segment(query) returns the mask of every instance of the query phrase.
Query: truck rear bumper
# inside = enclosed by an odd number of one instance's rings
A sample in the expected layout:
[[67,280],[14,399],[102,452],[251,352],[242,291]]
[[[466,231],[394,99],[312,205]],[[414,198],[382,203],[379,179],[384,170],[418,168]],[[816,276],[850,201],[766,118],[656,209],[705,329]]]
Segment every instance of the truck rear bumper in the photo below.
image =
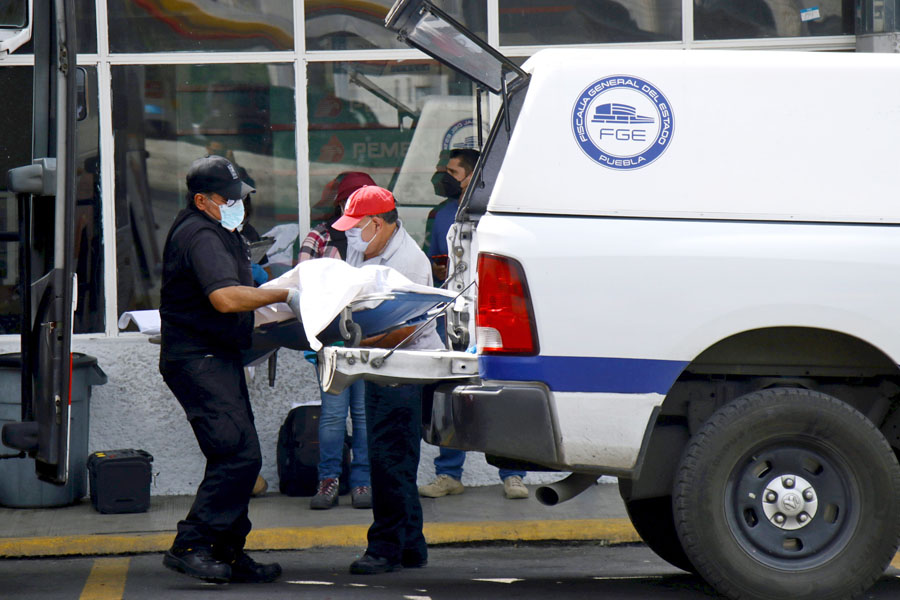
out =
[[478,372],[478,363],[476,354],[443,350],[392,350],[380,348],[358,348],[330,346],[319,351],[319,374],[321,386],[324,391],[337,394],[357,380],[362,379],[386,385],[409,384],[423,384],[454,380],[458,382],[476,376]]
[[564,464],[559,441],[559,431],[551,391],[543,384],[524,382],[488,382],[478,385],[441,385],[434,393],[430,422],[425,423],[423,434],[428,443],[464,450],[473,450],[513,459],[532,462],[551,467]]

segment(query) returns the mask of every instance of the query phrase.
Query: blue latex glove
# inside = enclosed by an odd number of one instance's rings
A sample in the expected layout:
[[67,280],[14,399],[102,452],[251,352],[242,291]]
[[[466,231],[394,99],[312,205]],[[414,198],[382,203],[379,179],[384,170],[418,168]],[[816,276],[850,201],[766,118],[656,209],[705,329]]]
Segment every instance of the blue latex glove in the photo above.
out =
[[252,263],[251,265],[253,280],[258,286],[268,281],[269,277],[268,273],[257,263]]
[[303,351],[304,359],[308,362],[314,365],[317,365],[317,353],[313,351]]

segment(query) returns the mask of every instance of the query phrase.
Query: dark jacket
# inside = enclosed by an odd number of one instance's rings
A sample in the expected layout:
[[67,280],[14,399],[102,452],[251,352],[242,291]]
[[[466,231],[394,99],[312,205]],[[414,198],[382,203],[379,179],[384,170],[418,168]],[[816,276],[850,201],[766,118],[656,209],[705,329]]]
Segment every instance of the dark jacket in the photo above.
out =
[[253,312],[221,313],[214,308],[208,298],[209,294],[218,289],[235,285],[253,286],[248,244],[237,231],[230,232],[192,205],[178,214],[165,242],[160,307],[162,341],[161,358],[168,359],[192,358],[209,354],[232,357],[239,355],[240,350],[250,347],[253,324]]

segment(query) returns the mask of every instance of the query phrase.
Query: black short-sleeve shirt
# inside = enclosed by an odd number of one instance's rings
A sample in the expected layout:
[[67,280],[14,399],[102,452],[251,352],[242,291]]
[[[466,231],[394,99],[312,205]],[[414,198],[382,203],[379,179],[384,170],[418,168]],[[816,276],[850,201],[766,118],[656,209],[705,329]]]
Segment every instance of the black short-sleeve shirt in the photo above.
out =
[[208,297],[214,290],[237,285],[253,286],[249,255],[249,246],[240,233],[227,231],[207,215],[192,207],[182,211],[176,218],[166,240],[163,256],[163,274],[160,305],[162,332],[161,357],[169,359],[191,358],[209,354],[234,357],[250,345],[253,321],[253,311],[238,313],[220,313],[211,304]]

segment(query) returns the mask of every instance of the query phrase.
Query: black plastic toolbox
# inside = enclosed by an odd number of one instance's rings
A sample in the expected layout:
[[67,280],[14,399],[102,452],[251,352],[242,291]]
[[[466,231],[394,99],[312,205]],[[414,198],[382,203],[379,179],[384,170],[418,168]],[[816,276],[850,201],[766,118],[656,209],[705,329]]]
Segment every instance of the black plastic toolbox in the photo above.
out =
[[87,463],[90,487],[90,496],[93,507],[99,512],[109,514],[146,512],[150,505],[151,464],[154,458],[145,450],[125,449],[93,452],[89,457]]

